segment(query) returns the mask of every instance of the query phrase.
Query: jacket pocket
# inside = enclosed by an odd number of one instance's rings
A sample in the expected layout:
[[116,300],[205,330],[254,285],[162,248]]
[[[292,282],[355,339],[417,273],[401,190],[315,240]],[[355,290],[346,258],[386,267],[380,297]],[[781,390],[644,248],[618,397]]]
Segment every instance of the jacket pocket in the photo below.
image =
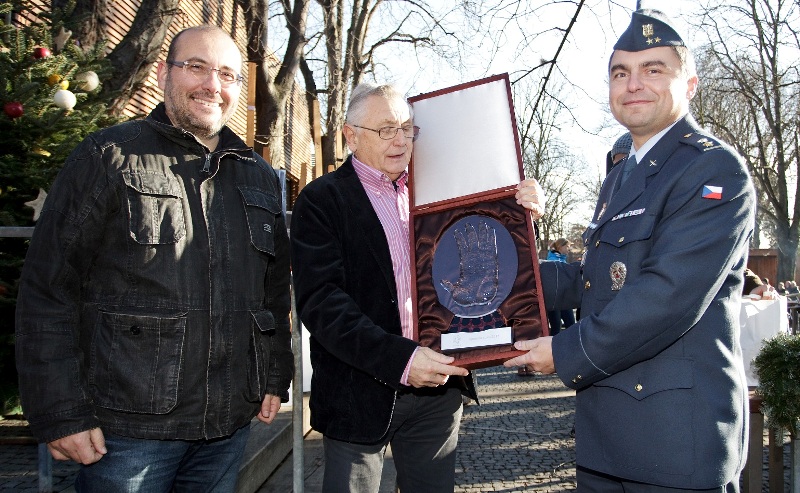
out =
[[127,188],[130,236],[137,242],[141,244],[168,244],[177,242],[184,237],[186,231],[184,218],[182,189],[175,178],[161,174],[125,171],[123,175]]
[[247,363],[248,400],[254,402],[261,402],[266,394],[270,354],[269,346],[265,344],[265,334],[270,335],[275,332],[275,318],[269,310],[250,311],[252,320],[251,341]]
[[274,194],[261,189],[242,185],[238,187],[242,198],[249,228],[251,244],[260,251],[273,255],[275,254],[274,239],[274,231],[278,215],[282,213],[279,198]]
[[694,454],[698,430],[694,429],[694,409],[697,404],[694,394],[694,362],[687,358],[660,358],[640,363],[622,372],[594,384],[596,413],[601,417],[600,434],[604,455],[609,462],[631,469],[644,470],[666,474],[689,475],[694,471],[697,459]]
[[90,359],[89,382],[95,402],[98,406],[119,411],[159,414],[169,413],[176,405],[182,370],[182,356],[186,323],[186,316],[160,317],[100,312],[92,342]]

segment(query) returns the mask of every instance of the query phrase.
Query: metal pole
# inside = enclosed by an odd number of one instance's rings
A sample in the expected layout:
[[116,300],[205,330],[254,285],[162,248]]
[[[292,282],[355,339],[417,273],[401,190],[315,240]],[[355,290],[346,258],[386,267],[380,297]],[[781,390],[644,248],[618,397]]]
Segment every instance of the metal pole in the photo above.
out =
[[303,368],[302,345],[302,326],[296,309],[294,289],[291,289],[291,313],[292,343],[295,367],[292,394],[292,422],[293,445],[292,451],[293,463],[293,493],[304,493],[304,468],[303,399]]
[[38,489],[39,493],[52,493],[52,458],[46,444],[41,442],[38,446]]

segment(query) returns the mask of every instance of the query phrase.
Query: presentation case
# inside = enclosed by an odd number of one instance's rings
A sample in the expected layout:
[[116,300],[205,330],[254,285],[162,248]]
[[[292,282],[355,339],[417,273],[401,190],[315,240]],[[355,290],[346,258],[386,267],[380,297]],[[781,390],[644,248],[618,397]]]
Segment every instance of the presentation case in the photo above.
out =
[[425,346],[455,356],[456,365],[472,369],[494,366],[522,353],[513,348],[514,341],[531,339],[550,334],[542,296],[534,229],[530,214],[515,202],[516,186],[524,177],[521,153],[508,75],[501,74],[409,98],[414,114],[414,124],[421,128],[410,165],[410,233],[412,264],[412,297],[416,339]]

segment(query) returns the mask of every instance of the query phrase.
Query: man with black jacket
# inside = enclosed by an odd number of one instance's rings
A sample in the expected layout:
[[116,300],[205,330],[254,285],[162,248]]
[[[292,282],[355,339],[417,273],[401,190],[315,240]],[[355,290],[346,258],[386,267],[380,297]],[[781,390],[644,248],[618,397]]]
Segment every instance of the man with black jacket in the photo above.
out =
[[53,185],[32,238],[23,271],[17,307],[16,346],[22,404],[35,438],[47,444],[54,458],[83,463],[75,484],[78,492],[157,491],[233,491],[252,417],[271,423],[282,401],[286,401],[293,370],[289,325],[289,242],[280,202],[280,185],[275,171],[225,125],[234,112],[241,89],[241,53],[229,35],[215,26],[199,26],[179,32],[171,42],[166,61],[158,62],[158,82],[165,98],[146,119],[120,124],[89,136],[73,151]]
[[315,180],[302,190],[293,210],[291,244],[297,311],[311,335],[310,353],[313,370],[310,402],[312,427],[324,435],[325,468],[323,492],[378,492],[385,451],[390,443],[400,489],[405,492],[426,493],[453,492],[454,484],[455,452],[462,409],[462,390],[475,397],[473,383],[466,370],[452,365],[453,359],[413,341],[407,169],[418,130],[413,124],[410,105],[394,87],[361,84],[352,92],[343,132],[352,153],[340,168]]

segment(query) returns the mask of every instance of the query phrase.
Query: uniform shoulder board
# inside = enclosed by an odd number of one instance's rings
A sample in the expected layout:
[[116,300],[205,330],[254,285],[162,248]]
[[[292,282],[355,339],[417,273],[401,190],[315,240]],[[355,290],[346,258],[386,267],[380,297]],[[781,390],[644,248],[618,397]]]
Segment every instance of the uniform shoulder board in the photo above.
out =
[[703,152],[723,148],[722,143],[710,136],[692,132],[686,134],[679,140],[683,143],[694,147]]

